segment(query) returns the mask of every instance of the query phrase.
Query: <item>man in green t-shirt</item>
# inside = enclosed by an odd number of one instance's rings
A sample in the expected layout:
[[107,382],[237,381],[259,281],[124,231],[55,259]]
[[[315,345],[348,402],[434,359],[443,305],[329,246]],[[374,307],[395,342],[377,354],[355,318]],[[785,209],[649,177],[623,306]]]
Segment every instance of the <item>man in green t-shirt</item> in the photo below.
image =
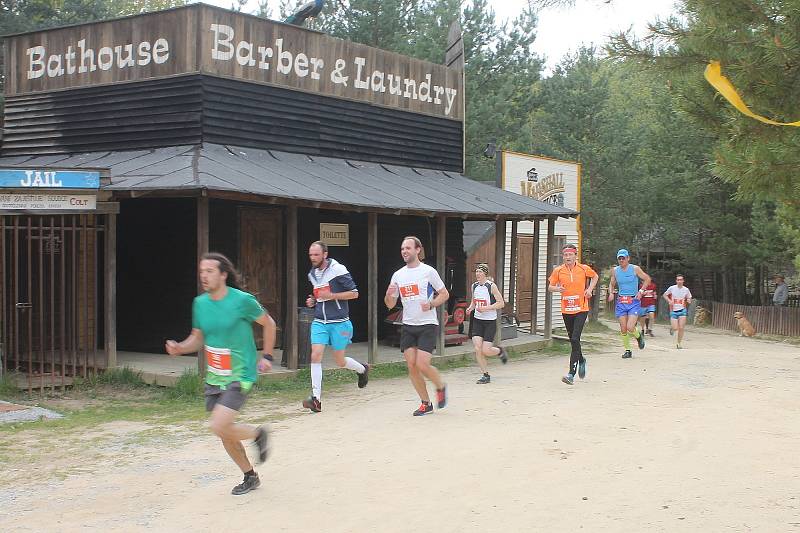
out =
[[[244,404],[247,394],[257,379],[257,372],[271,371],[272,353],[276,336],[276,323],[252,295],[227,285],[229,281],[238,285],[238,275],[231,261],[221,253],[206,253],[202,258],[199,267],[199,275],[204,293],[193,300],[192,331],[186,339],[179,343],[173,340],[166,341],[166,350],[171,356],[203,351],[207,362],[205,390],[206,408],[210,413],[210,430],[220,437],[227,452],[244,474],[244,481],[231,490],[234,495],[244,494],[258,487],[260,480],[247,456],[242,440],[252,440],[258,449],[259,461],[263,463],[267,456],[267,434],[265,426],[257,427],[233,422]],[[253,321],[264,327],[264,357],[258,357],[252,329]]]

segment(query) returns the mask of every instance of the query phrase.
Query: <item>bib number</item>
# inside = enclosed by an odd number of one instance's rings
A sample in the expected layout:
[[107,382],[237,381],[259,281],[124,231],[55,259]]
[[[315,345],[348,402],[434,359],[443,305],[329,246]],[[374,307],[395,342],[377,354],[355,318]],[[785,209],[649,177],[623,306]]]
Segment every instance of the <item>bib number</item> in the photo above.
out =
[[672,302],[673,304],[673,310],[682,310],[685,306],[685,299],[681,298],[674,298]]
[[231,350],[224,348],[217,348],[206,346],[205,349],[208,372],[221,376],[232,376],[231,357]]
[[564,311],[581,311],[581,299],[580,295],[574,295],[572,296],[562,296],[562,302]]
[[418,284],[414,283],[414,284],[403,285],[399,287],[401,296],[403,298],[415,298],[420,296],[420,289]]
[[478,298],[479,299],[474,299],[475,308],[481,307],[485,307],[489,305],[487,300]]
[[326,301],[331,299],[331,291],[329,285],[322,285],[324,286],[315,287],[313,291],[314,296],[315,300],[320,301]]
[[619,296],[618,297],[618,302],[622,304],[629,304],[633,303],[635,297],[631,296],[625,296],[621,295]]

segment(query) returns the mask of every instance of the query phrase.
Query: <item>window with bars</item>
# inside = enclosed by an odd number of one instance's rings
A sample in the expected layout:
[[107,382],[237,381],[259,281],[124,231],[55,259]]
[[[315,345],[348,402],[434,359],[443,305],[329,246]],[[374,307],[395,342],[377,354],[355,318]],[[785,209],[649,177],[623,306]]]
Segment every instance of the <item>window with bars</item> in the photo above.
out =
[[558,235],[554,235],[554,244],[552,248],[552,254],[550,258],[550,267],[549,271],[551,271],[562,263],[562,255],[561,251],[566,244],[566,236]]

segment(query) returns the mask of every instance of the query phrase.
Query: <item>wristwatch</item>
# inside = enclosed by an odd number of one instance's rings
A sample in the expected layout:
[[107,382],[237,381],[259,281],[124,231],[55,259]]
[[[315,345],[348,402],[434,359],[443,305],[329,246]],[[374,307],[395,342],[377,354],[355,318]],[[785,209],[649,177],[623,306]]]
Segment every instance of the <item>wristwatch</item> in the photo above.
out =
[[265,354],[267,353],[263,354],[263,358],[270,362],[273,362],[273,356],[270,354]]

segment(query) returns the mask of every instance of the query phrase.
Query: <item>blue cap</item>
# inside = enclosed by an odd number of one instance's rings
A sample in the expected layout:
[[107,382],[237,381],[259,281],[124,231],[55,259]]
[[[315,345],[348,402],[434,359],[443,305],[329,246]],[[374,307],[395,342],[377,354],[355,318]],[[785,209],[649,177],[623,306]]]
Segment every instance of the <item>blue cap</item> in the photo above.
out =
[[627,249],[620,249],[617,253],[617,258],[622,257],[629,257],[629,253]]

